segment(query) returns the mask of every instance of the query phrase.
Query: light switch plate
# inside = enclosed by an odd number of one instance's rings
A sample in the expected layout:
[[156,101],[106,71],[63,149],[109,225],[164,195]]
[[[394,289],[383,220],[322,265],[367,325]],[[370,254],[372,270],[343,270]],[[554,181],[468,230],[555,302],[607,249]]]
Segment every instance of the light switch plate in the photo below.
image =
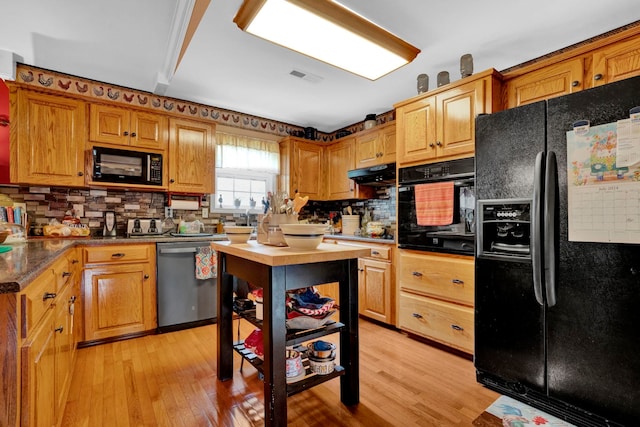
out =
[[170,207],[165,207],[165,218],[173,218],[173,209]]

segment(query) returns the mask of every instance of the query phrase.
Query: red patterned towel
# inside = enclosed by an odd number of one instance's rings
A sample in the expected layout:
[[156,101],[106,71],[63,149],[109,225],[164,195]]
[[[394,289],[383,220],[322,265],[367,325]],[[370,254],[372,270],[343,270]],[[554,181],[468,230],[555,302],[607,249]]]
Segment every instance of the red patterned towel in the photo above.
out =
[[454,189],[454,181],[448,182],[421,184],[415,186],[415,199],[417,220],[417,224],[421,226],[450,225],[453,221],[454,199],[453,201]]
[[198,247],[195,256],[195,277],[202,280],[217,277],[217,255],[215,250],[209,247]]

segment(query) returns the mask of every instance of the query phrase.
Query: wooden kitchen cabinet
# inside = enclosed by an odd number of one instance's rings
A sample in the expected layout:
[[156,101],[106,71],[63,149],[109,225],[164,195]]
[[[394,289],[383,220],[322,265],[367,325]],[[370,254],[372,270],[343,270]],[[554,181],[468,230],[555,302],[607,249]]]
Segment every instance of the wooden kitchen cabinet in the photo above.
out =
[[355,144],[356,160],[355,167],[356,169],[396,162],[396,126],[394,121],[356,134],[355,139]]
[[325,147],[323,145],[299,138],[291,137],[287,137],[280,141],[280,166],[279,189],[288,191],[289,195],[294,195],[299,192],[302,197],[307,196],[312,200],[324,200],[325,195],[324,154]]
[[474,257],[404,250],[400,250],[398,272],[399,306],[398,327],[403,330],[432,340],[468,353],[474,353]]
[[208,123],[185,119],[171,118],[169,122],[170,135],[169,146],[168,188],[170,192],[201,194],[214,193],[215,147],[215,126]]
[[583,79],[583,72],[584,68],[582,58],[578,58],[569,60],[533,71],[505,82],[505,86],[507,97],[507,107],[511,108],[547,99],[580,91],[584,88]]
[[500,84],[501,76],[494,70],[487,70],[438,89],[396,104],[397,160],[400,164],[427,162],[472,156],[475,149],[475,118],[478,114],[499,111],[501,104]]
[[353,138],[344,138],[338,142],[327,146],[325,150],[326,162],[326,176],[327,180],[326,191],[326,200],[336,200],[356,198],[356,185],[354,181],[348,178],[347,171],[354,169],[355,163],[355,147]]
[[168,139],[168,118],[163,115],[100,104],[91,104],[89,108],[90,112],[89,129],[89,139],[94,142],[119,146],[131,149],[135,148],[150,149],[164,153],[167,149]]
[[79,100],[56,96],[20,88],[10,84],[10,113],[12,118],[10,126],[10,181],[16,184],[51,185],[78,187],[85,186],[84,170],[84,149],[86,136],[85,103]]
[[638,28],[630,28],[606,37],[599,37],[588,43],[584,43],[570,49],[565,49],[543,60],[521,67],[516,67],[504,74],[505,98],[505,108],[511,108],[530,103],[572,93],[640,75],[640,44],[638,40]]
[[157,328],[155,270],[155,244],[132,244],[124,245],[88,246],[83,248],[84,270],[84,340],[93,341],[143,333]]
[[[393,264],[393,245],[371,243],[369,242],[325,238],[323,243],[327,243],[368,248],[371,252],[366,256],[358,258],[358,299],[359,303],[358,311],[360,315],[394,326],[396,325],[395,270]],[[324,285],[327,296],[332,296],[331,286]]]
[[21,349],[22,356],[21,419],[21,426],[57,426],[63,414],[73,370],[76,343],[74,331],[75,315],[73,308],[77,289],[74,285],[76,281],[65,254],[56,260],[53,265],[34,280],[20,295],[22,313],[21,324],[21,335],[23,339]]

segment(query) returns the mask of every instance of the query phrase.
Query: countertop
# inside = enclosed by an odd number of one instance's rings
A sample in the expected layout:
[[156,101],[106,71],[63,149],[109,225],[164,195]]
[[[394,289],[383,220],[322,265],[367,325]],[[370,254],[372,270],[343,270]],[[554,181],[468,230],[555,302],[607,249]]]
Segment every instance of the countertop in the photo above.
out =
[[[105,237],[99,236],[88,238],[30,238],[24,243],[13,244],[11,251],[0,254],[0,294],[20,292],[35,278],[43,272],[62,254],[68,249],[76,245],[130,244],[199,241],[215,242],[220,241],[226,241],[226,234],[214,234],[206,237],[174,237],[167,235],[156,237],[143,237],[129,238],[124,236],[112,237]],[[355,236],[344,236],[340,234],[327,234],[324,239],[343,240],[347,241],[375,243],[393,245],[396,241],[389,239],[371,238]],[[289,248],[275,248],[279,252],[291,256],[293,251]],[[256,246],[267,248],[274,248],[264,245],[258,245],[256,242]],[[330,245],[321,244],[322,247]]]

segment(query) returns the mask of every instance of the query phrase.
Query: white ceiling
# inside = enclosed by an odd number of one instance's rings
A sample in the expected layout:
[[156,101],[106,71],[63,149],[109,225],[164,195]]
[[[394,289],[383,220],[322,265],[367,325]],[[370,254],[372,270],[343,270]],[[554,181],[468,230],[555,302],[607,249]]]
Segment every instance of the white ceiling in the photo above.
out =
[[[445,1],[405,0],[339,0],[344,4],[413,44],[422,51],[414,62],[376,81],[370,81],[264,41],[239,30],[232,20],[243,0],[212,0],[177,70],[169,82],[165,95],[301,126],[311,126],[328,133],[363,120],[366,114],[390,111],[396,102],[416,95],[416,76],[424,72],[430,76],[430,89],[435,88],[438,71],[449,71],[452,82],[460,78],[459,57],[467,52],[473,55],[475,72],[491,68],[502,70],[640,19],[638,0],[467,0]],[[166,75],[175,59],[173,44],[182,42],[183,10],[190,11],[194,0],[32,0],[26,1],[0,0],[3,21],[0,27],[0,50],[14,52],[22,63],[136,89],[153,92],[160,76]],[[315,83],[290,76],[293,69],[319,76],[322,80]]]

